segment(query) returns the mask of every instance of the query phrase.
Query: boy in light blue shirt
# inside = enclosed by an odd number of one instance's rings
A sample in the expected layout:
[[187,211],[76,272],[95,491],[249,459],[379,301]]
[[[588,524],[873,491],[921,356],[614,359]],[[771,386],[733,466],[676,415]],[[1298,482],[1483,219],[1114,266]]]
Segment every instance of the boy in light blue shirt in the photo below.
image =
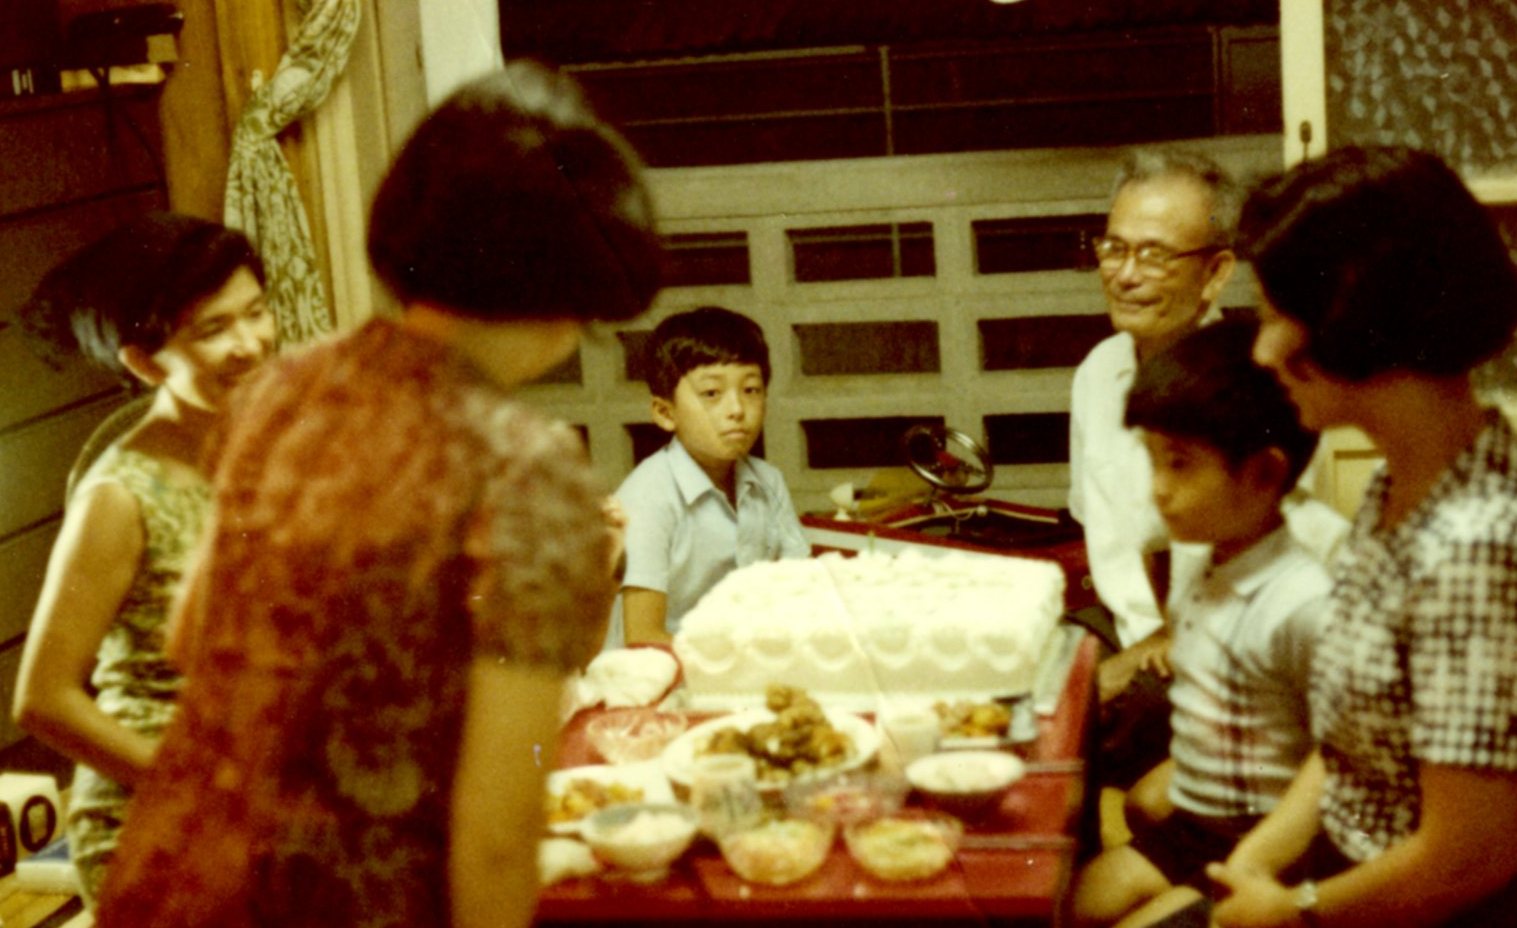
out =
[[727,573],[746,564],[786,557],[806,557],[810,552],[781,473],[768,463],[749,454],[763,427],[770,369],[767,345],[760,327],[744,315],[717,307],[705,307],[665,318],[655,329],[648,346],[652,420],[674,439],[640,463],[615,493],[627,513],[626,543],[627,565],[619,604],[625,644],[670,642],[684,614]]

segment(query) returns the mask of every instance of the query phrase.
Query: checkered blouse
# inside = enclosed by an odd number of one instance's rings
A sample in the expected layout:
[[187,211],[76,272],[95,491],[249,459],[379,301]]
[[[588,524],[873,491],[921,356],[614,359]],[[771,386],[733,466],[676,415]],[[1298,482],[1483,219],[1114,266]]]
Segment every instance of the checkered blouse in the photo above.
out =
[[1378,529],[1388,484],[1383,470],[1372,483],[1335,572],[1334,609],[1315,659],[1311,703],[1314,727],[1327,768],[1322,827],[1348,857],[1370,859],[1415,830],[1420,814],[1417,766],[1419,762],[1517,773],[1517,435],[1494,411],[1485,428],[1442,477],[1418,508],[1389,532]]

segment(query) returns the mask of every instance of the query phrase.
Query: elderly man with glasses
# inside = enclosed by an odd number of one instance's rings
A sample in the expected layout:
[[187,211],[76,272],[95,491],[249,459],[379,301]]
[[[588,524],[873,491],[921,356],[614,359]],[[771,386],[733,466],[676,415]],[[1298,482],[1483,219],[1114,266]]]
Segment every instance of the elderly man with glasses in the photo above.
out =
[[1152,557],[1168,548],[1167,535],[1151,498],[1149,462],[1138,436],[1122,426],[1126,398],[1138,363],[1197,327],[1231,276],[1238,261],[1230,247],[1243,193],[1220,167],[1205,157],[1180,150],[1140,150],[1129,156],[1119,173],[1105,234],[1093,242],[1114,335],[1097,345],[1076,370],[1071,405],[1071,512],[1085,527],[1092,574],[1100,600],[1111,611],[1119,646],[1126,650],[1162,629],[1161,603],[1151,579]]
[[[1151,465],[1138,435],[1123,426],[1124,407],[1138,364],[1200,325],[1235,270],[1237,259],[1231,247],[1243,193],[1222,168],[1205,156],[1174,149],[1143,149],[1129,155],[1117,176],[1105,234],[1092,242],[1108,311],[1116,333],[1096,346],[1076,370],[1071,400],[1071,513],[1084,527],[1090,568],[1101,606],[1076,617],[1102,634],[1114,654],[1103,661],[1100,674],[1103,709],[1100,780],[1124,788],[1167,756],[1169,732],[1163,608],[1171,573],[1169,537],[1151,496]],[[1157,657],[1161,673],[1139,671]]]
[[[1069,509],[1084,528],[1091,573],[1101,605],[1075,618],[1103,635],[1113,653],[1100,665],[1102,719],[1095,774],[1101,784],[1127,788],[1167,757],[1170,737],[1164,608],[1171,581],[1184,585],[1206,560],[1195,546],[1172,545],[1152,498],[1150,461],[1138,434],[1123,427],[1126,399],[1139,364],[1213,317],[1211,309],[1238,265],[1232,244],[1244,192],[1215,161],[1194,152],[1163,148],[1136,150],[1118,172],[1105,234],[1094,239],[1093,249],[1115,334],[1098,344],[1077,368],[1072,389]],[[1344,518],[1298,490],[1283,507],[1293,535],[1324,560],[1348,527]],[[1167,778],[1161,772],[1138,783],[1128,799],[1128,822],[1136,828],[1167,811]]]

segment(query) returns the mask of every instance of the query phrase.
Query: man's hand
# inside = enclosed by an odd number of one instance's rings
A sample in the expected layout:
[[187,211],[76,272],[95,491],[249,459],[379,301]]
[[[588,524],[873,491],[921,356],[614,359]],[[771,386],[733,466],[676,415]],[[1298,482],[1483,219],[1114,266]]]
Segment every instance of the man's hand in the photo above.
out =
[[1161,630],[1148,638],[1102,661],[1098,668],[1098,688],[1100,701],[1104,705],[1127,689],[1134,675],[1141,669],[1151,669],[1164,679],[1171,675],[1168,659],[1170,639],[1167,631]]
[[1153,672],[1162,679],[1169,679],[1174,675],[1169,660],[1169,655],[1171,642],[1168,633],[1162,631],[1138,645],[1142,652],[1139,662],[1139,669]]

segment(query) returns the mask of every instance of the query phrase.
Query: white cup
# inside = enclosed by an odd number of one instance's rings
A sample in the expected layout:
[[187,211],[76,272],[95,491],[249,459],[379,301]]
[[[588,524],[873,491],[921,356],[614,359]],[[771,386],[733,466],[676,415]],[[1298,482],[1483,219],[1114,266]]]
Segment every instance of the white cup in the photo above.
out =
[[919,758],[935,752],[938,746],[940,737],[940,721],[936,713],[928,706],[896,706],[881,709],[878,715],[879,727],[893,749],[902,767]]

